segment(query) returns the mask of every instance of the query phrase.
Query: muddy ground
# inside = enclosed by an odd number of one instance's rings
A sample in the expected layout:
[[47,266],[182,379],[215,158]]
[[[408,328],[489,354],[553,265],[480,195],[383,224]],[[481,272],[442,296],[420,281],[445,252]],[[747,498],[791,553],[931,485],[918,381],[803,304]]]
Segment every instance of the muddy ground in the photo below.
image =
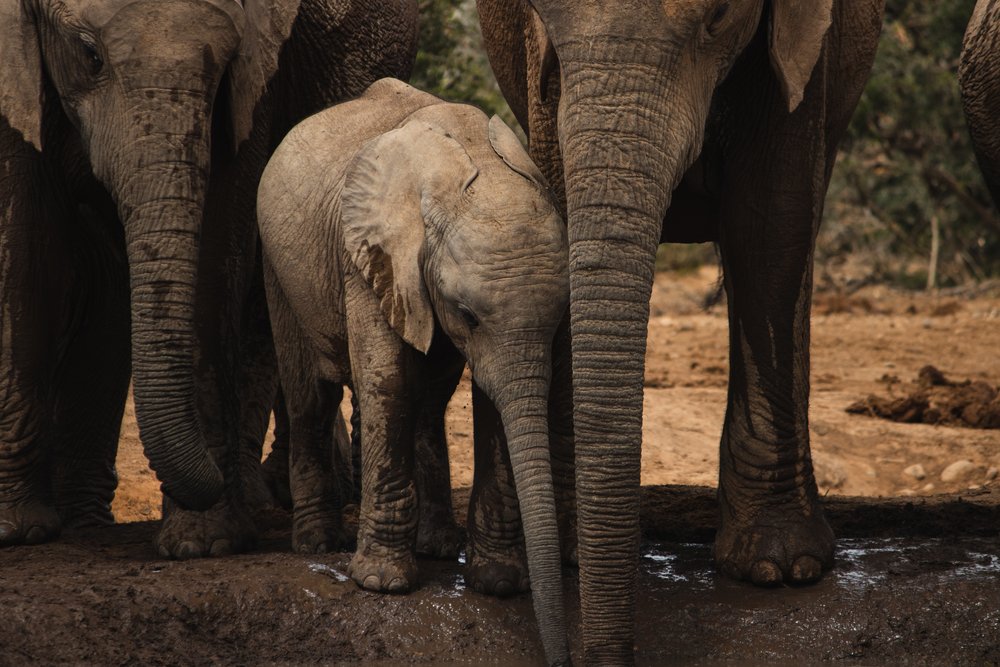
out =
[[[647,363],[643,463],[645,541],[641,569],[637,653],[640,663],[689,662],[796,663],[835,660],[851,664],[1000,662],[1000,496],[1000,430],[897,422],[847,412],[845,408],[872,395],[889,399],[903,395],[923,367],[931,363],[951,380],[999,384],[1000,293],[915,295],[878,288],[818,294],[814,311],[811,416],[813,450],[820,484],[839,540],[836,571],[817,586],[764,591],[716,577],[710,566],[718,440],[724,411],[727,368],[725,304],[702,308],[716,275],[709,269],[692,275],[660,274],[654,291]],[[289,554],[288,516],[276,511],[261,517],[262,541],[257,553],[218,560],[170,562],[157,559],[150,545],[159,511],[157,485],[140,453],[130,405],[119,454],[120,489],[114,507],[120,526],[68,534],[52,545],[0,550],[0,664],[53,663],[257,664],[261,663],[494,661],[513,664],[536,662],[540,656],[528,596],[498,602],[463,589],[459,564],[422,561],[422,589],[406,597],[377,596],[359,590],[344,578],[349,553],[310,558]],[[448,413],[453,487],[467,487],[472,478],[468,387],[463,385]],[[566,570],[572,626],[578,622],[575,571]],[[464,492],[457,493],[455,510],[461,517]]]

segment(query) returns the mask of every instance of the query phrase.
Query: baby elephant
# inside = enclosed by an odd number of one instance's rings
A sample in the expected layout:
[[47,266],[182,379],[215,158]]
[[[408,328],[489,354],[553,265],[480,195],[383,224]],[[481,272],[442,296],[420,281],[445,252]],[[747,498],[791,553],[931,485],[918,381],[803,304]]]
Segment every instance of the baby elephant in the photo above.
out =
[[[357,546],[349,574],[361,587],[400,593],[415,585],[418,502],[414,477],[415,440],[442,411],[467,361],[473,376],[477,466],[470,515],[467,581],[478,590],[502,594],[525,588],[530,573],[535,609],[550,662],[567,658],[560,578],[560,552],[548,444],[548,400],[553,335],[568,304],[567,235],[537,169],[507,125],[471,106],[447,103],[396,80],[384,79],[372,85],[359,99],[330,108],[294,127],[275,152],[259,185],[258,216],[265,260],[265,278],[281,376],[290,419],[291,479],[296,550],[322,550],[337,541],[340,528],[327,442],[344,385],[351,385],[360,403],[363,477]],[[525,574],[519,556],[518,503],[529,569]],[[505,492],[508,450],[517,495]]]

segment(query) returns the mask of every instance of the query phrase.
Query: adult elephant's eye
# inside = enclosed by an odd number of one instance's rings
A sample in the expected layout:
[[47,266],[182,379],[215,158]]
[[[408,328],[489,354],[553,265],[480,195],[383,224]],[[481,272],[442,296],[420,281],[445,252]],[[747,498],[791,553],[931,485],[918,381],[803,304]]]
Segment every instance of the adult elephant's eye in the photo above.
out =
[[714,34],[719,29],[727,14],[730,6],[730,2],[720,2],[711,12],[706,23],[709,33]]
[[99,74],[103,68],[104,62],[100,54],[96,43],[87,35],[80,34],[80,40],[82,45],[84,56],[87,61],[88,67],[92,75]]
[[459,304],[458,309],[463,319],[469,328],[473,330],[478,327],[480,323],[478,318],[472,311],[472,310],[463,304]]

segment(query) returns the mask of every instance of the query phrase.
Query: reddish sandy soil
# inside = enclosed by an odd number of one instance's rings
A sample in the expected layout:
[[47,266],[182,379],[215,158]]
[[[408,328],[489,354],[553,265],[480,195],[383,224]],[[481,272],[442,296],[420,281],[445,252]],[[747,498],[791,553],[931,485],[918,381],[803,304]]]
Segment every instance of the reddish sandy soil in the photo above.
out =
[[[717,276],[707,268],[696,275],[659,274],[652,302],[647,363],[642,484],[663,486],[645,491],[638,650],[639,663],[736,661],[754,663],[835,660],[851,663],[995,663],[1000,661],[1000,538],[1000,492],[994,468],[1000,468],[1000,431],[893,422],[845,412],[849,405],[870,395],[901,396],[922,367],[931,363],[952,379],[1000,383],[1000,357],[997,353],[1000,294],[972,298],[902,293],[874,286],[852,294],[818,294],[814,310],[811,418],[813,450],[819,482],[839,541],[836,571],[815,587],[762,591],[715,576],[710,564],[718,442],[725,407],[728,366],[725,304],[701,308]],[[257,554],[189,562],[159,561],[150,546],[159,510],[158,484],[141,456],[131,403],[126,414],[118,462],[121,484],[113,507],[121,526],[67,534],[54,544],[0,550],[0,664],[51,663],[132,664],[307,664],[353,661],[393,663],[494,661],[508,665],[540,660],[529,597],[497,601],[463,589],[458,564],[421,561],[423,587],[407,597],[380,596],[360,591],[344,578],[349,553],[309,558],[289,553],[288,516],[276,511],[261,517],[262,539]],[[468,487],[472,478],[470,398],[464,381],[448,413],[453,486]],[[571,624],[578,626],[575,571],[566,571]],[[459,516],[465,492],[455,496]]]

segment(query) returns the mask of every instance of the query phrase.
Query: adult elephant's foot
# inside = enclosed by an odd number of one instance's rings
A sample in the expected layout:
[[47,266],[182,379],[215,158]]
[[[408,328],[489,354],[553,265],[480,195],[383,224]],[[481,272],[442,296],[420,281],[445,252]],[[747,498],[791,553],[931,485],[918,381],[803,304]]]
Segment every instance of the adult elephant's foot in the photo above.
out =
[[834,537],[817,500],[807,503],[805,508],[767,508],[745,519],[746,508],[734,508],[727,506],[724,494],[720,493],[722,521],[715,540],[714,557],[716,566],[723,574],[736,579],[750,581],[759,586],[775,586],[783,584],[804,584],[816,582],[833,565]]
[[58,514],[54,508],[36,499],[28,499],[21,502],[6,503],[0,504],[0,546],[8,546],[26,544],[36,544],[48,541],[58,536],[60,532],[61,524]]
[[384,550],[376,545],[366,542],[360,543],[348,567],[348,573],[357,584],[367,590],[385,593],[406,593],[416,586],[418,574],[416,560],[412,552],[394,553],[379,553]]
[[354,539],[344,530],[339,510],[331,511],[319,511],[306,513],[301,511],[296,511],[293,519],[292,542],[293,550],[298,553],[315,554],[332,552],[350,546]]
[[464,573],[466,585],[477,592],[498,597],[505,597],[530,590],[530,582],[523,544],[512,544],[511,548],[493,553],[487,553],[470,544],[467,555],[467,563]]
[[464,543],[464,535],[456,523],[450,509],[436,508],[424,511],[422,507],[418,524],[416,550],[419,555],[440,559],[456,559]]
[[196,512],[179,509],[172,501],[164,499],[164,516],[160,530],[155,540],[155,546],[160,556],[165,558],[186,559],[213,556],[222,556],[249,551],[256,543],[256,529],[249,515],[245,510],[235,508],[231,500],[223,498],[216,506],[205,512]]

